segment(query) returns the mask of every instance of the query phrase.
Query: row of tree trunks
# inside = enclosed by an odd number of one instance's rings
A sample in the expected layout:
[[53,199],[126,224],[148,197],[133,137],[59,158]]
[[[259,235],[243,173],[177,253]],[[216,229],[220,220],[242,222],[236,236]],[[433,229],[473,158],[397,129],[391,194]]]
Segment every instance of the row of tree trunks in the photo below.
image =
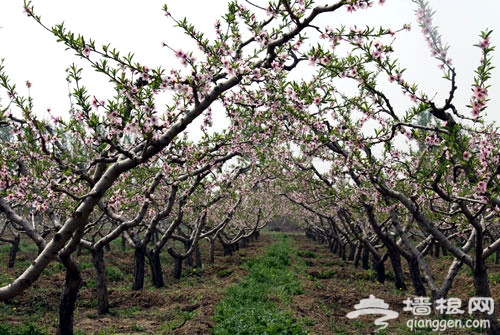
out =
[[[382,256],[374,253],[369,246],[366,245],[367,241],[363,242],[357,241],[358,242],[341,243],[336,239],[330,243],[330,250],[335,253],[344,260],[350,260],[356,268],[360,266],[365,270],[371,269],[375,271],[378,281],[382,283],[386,280],[385,266],[384,264],[388,257],[393,270],[395,285],[398,290],[407,290],[408,288],[404,280],[403,269],[401,259],[401,251],[397,248],[387,248],[387,253]],[[417,259],[409,254],[405,254],[410,276],[415,294],[419,296],[426,296],[426,291],[422,278]],[[319,234],[310,229],[306,229],[305,233],[307,237],[319,243],[326,241],[326,238],[318,236]]]

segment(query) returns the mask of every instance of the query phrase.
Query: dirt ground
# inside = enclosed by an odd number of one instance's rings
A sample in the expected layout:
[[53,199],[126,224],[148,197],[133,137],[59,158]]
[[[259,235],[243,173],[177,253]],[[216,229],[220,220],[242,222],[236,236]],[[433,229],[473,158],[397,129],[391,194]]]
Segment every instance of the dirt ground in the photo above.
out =
[[[166,275],[166,287],[159,289],[151,287],[148,282],[143,291],[130,291],[131,281],[126,279],[121,282],[109,282],[109,295],[111,311],[109,315],[101,316],[96,313],[95,289],[84,286],[80,291],[74,322],[76,334],[190,334],[209,334],[213,325],[212,316],[226,289],[239,281],[247,273],[241,266],[245,261],[265,252],[265,247],[273,242],[273,234],[261,234],[261,238],[236,252],[232,257],[224,257],[218,249],[215,265],[205,265],[202,270],[194,271],[186,267],[183,279],[177,281],[168,276],[168,264],[164,264]],[[409,287],[407,292],[397,291],[390,279],[383,284],[377,283],[374,271],[356,268],[348,261],[343,261],[329,251],[325,245],[321,245],[309,240],[304,235],[290,234],[293,239],[293,247],[300,251],[293,259],[293,266],[304,287],[304,293],[294,297],[290,306],[281,306],[291,310],[297,320],[307,320],[306,324],[311,334],[373,334],[376,328],[373,323],[375,316],[364,316],[354,320],[347,319],[346,314],[354,310],[355,305],[372,294],[388,303],[391,309],[400,313],[398,319],[390,321],[386,334],[409,334],[406,322],[414,316],[409,312],[404,312],[404,299],[413,298],[408,272],[406,282]],[[16,324],[31,320],[47,329],[49,333],[54,333],[56,324],[59,294],[64,281],[63,272],[43,276],[35,285],[20,296],[8,302],[0,317],[5,322]],[[459,298],[466,302],[473,293],[472,282],[468,270],[462,269],[449,296]],[[130,274],[133,269],[132,253],[112,252],[105,254],[107,265],[115,266]],[[93,279],[93,268],[82,269],[85,281]],[[500,287],[496,282],[491,284],[494,296],[500,296]],[[470,330],[448,330],[445,334],[469,334]],[[445,271],[446,262],[436,262],[431,265]],[[500,269],[492,264],[489,273],[499,273]],[[12,277],[19,270],[10,269]],[[387,263],[388,273],[391,266]],[[41,320],[32,320],[36,316]]]

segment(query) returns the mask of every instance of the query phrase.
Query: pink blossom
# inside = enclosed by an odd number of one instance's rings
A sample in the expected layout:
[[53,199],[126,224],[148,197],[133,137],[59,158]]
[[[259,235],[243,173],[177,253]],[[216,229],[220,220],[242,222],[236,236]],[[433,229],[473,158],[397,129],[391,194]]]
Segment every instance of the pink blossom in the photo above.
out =
[[482,194],[486,193],[487,187],[487,183],[484,181],[479,181],[476,188],[477,193]]
[[490,41],[489,37],[486,38],[481,40],[479,44],[479,46],[483,49],[485,49],[489,47]]
[[472,156],[470,152],[466,151],[463,153],[463,158],[465,161],[469,161],[469,160],[471,157]]
[[82,52],[83,55],[88,58],[89,57],[92,50],[91,49],[89,46],[85,46]]
[[99,103],[97,99],[95,97],[93,98],[91,103],[93,107],[97,109],[99,107]]
[[175,56],[178,58],[182,58],[184,59],[188,56],[180,49],[175,52]]
[[488,92],[487,89],[477,86],[474,90],[474,94],[475,98],[479,99],[480,100],[484,99],[487,95]]
[[322,57],[321,59],[321,63],[322,65],[326,65],[328,64],[330,60],[329,58],[325,56],[326,57]]
[[380,60],[382,58],[382,54],[379,50],[375,50],[372,54],[372,56],[376,59]]

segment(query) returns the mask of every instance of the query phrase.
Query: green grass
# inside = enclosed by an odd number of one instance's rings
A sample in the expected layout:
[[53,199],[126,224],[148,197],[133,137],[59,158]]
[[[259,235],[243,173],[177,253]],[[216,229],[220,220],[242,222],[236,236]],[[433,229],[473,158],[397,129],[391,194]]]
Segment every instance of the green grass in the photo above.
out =
[[118,267],[114,266],[106,266],[106,271],[107,277],[110,282],[119,282],[123,280],[125,276],[124,274]]
[[231,287],[226,291],[226,296],[216,308],[214,319],[216,323],[212,333],[219,335],[248,334],[282,334],[299,335],[307,333],[288,311],[279,309],[277,305],[289,305],[293,295],[303,293],[303,289],[298,278],[289,270],[291,264],[290,253],[291,255],[290,243],[286,235],[280,241],[269,246],[265,255],[260,258],[249,260],[244,266],[248,269],[248,274],[241,283]]
[[6,324],[0,324],[0,335],[45,335],[47,334],[35,325],[33,324],[14,326],[13,326]]
[[308,251],[304,251],[300,250],[296,252],[299,257],[308,258],[317,258],[317,254],[315,252],[307,250]]

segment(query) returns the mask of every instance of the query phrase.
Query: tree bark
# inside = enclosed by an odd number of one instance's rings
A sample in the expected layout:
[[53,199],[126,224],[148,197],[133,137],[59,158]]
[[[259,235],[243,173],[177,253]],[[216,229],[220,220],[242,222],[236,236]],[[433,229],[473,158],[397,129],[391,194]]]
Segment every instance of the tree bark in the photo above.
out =
[[386,276],[385,275],[385,268],[383,259],[376,257],[372,255],[372,266],[375,271],[376,271],[377,275],[377,279],[379,283],[384,283],[385,281]]
[[[192,253],[188,255],[187,256],[185,259],[186,266],[191,267],[193,266],[193,260]],[[191,248],[193,240],[188,240],[184,242],[185,253],[186,252]]]
[[226,256],[232,256],[233,254],[233,248],[231,244],[223,244],[223,255]]
[[407,259],[407,260],[410,273],[412,279],[412,283],[415,290],[415,295],[420,296],[426,296],[426,290],[424,284],[422,280],[419,266],[418,261],[416,257],[411,257],[413,258]]
[[350,261],[354,261],[356,252],[356,248],[354,243],[350,242],[352,243],[349,243],[349,253],[348,260]]
[[146,249],[145,245],[140,244],[135,247],[134,254],[134,279],[133,281],[132,290],[142,290],[144,286],[145,268],[145,257]]
[[[487,272],[487,268],[482,259],[476,263],[473,269],[473,278],[475,289],[475,297],[481,297],[492,298],[491,292],[490,290]],[[484,313],[484,317],[490,321],[490,327],[487,334],[494,335],[500,334],[500,326],[495,311],[491,314]]]
[[406,291],[407,287],[404,281],[403,272],[401,262],[401,255],[400,253],[397,249],[389,248],[388,249],[389,256],[394,273],[394,277],[396,289]]
[[346,248],[346,244],[345,243],[341,243],[340,250],[340,256],[343,261],[345,261],[347,258]]
[[193,265],[197,268],[202,268],[202,258],[198,242],[197,242],[195,246],[195,248],[193,252],[194,254],[194,258],[195,264]]
[[363,246],[361,242],[358,242],[356,246],[356,253],[354,261],[354,264],[356,268],[359,266],[359,262],[360,262],[363,249]]
[[210,245],[209,250],[209,255],[208,260],[209,264],[214,264],[215,262],[215,238],[209,238]]
[[73,335],[73,319],[75,306],[78,292],[81,287],[83,282],[78,264],[70,257],[64,259],[61,258],[66,269],[66,276],[65,285],[61,294],[59,309],[59,322],[56,334],[59,335]]
[[148,259],[149,259],[152,276],[152,283],[154,287],[160,288],[165,286],[165,281],[164,283],[163,275],[160,258],[160,254],[159,253],[151,252],[149,255]]
[[20,235],[18,234],[16,235],[15,235],[13,240],[10,241],[12,245],[9,253],[8,265],[7,263],[8,268],[12,268],[14,267],[17,254],[17,253],[19,249],[20,239]]
[[177,280],[181,278],[182,270],[183,257],[179,256],[177,256],[174,258],[174,262],[173,277]]
[[362,260],[362,267],[364,270],[368,270],[369,268],[369,248],[365,245],[363,245]]
[[104,252],[102,248],[97,249],[99,250],[91,250],[92,258],[96,273],[96,293],[98,302],[97,309],[99,315],[104,315],[109,313],[109,309],[108,288],[107,283],[108,283],[106,271],[106,267],[104,257]]

